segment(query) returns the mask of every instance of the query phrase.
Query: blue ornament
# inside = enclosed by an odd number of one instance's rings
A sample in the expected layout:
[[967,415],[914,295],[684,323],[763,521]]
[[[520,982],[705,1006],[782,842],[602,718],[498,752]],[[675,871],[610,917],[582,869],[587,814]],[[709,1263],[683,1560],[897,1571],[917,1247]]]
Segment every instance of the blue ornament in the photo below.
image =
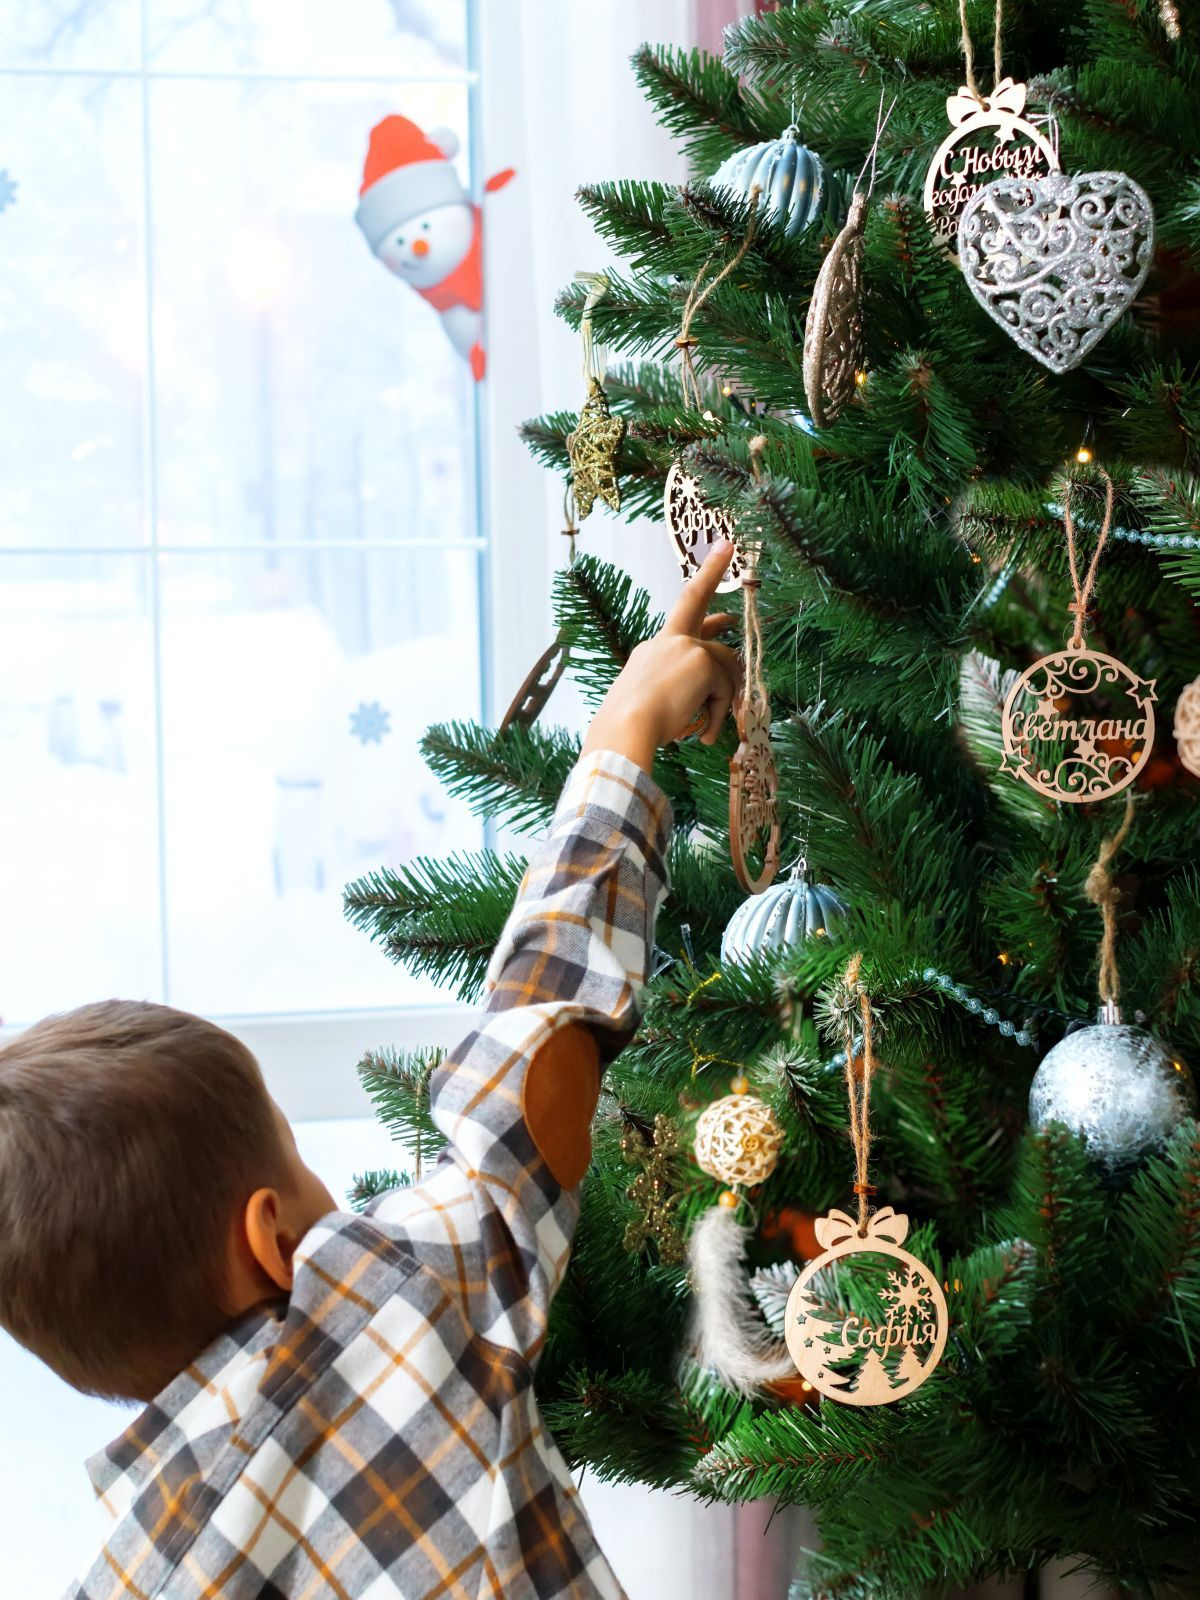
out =
[[382,743],[382,739],[390,730],[390,713],[377,702],[366,703],[362,702],[350,715],[350,732],[364,746],[369,743]]
[[846,910],[844,903],[828,886],[813,883],[801,871],[747,899],[734,914],[724,932],[721,949],[721,963],[732,964],[753,959],[770,959],[784,956],[792,948],[812,937],[833,935]]
[[755,184],[761,189],[760,208],[764,216],[783,225],[786,238],[795,238],[815,218],[827,216],[840,225],[845,219],[846,203],[841,184],[820,156],[800,143],[797,127],[789,126],[781,137],[736,152],[720,165],[710,181],[713,187],[746,200]]
[[12,179],[6,169],[0,169],[0,214],[15,203],[18,187],[17,183]]

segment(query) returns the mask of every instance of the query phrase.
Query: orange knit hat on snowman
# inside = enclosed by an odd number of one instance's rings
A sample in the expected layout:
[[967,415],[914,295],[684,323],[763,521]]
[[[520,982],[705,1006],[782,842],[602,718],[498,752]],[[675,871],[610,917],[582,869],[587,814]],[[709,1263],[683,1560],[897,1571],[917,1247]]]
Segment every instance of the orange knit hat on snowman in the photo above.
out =
[[450,160],[458,150],[458,139],[450,129],[435,128],[427,134],[408,118],[395,114],[386,117],[372,128],[355,219],[374,254],[392,231],[413,218],[441,206],[473,204]]

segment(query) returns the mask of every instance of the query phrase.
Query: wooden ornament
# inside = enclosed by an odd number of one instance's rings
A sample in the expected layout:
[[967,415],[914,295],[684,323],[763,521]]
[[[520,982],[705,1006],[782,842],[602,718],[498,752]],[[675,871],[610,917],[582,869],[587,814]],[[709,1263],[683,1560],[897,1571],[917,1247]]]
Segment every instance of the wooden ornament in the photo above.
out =
[[819,429],[832,425],[856,392],[857,374],[863,364],[863,336],[860,297],[860,275],[867,196],[857,193],[854,198],[845,224],[834,241],[819,271],[806,318],[803,357],[803,376],[809,417]]
[[[820,1393],[839,1403],[857,1406],[889,1404],[913,1392],[931,1375],[943,1354],[948,1332],[948,1310],[940,1283],[923,1263],[901,1247],[908,1234],[908,1217],[885,1206],[868,1219],[862,1234],[855,1219],[835,1208],[815,1223],[816,1237],[824,1252],[804,1268],[789,1294],[784,1328],[788,1350],[802,1377]],[[839,1279],[853,1276],[853,1294],[845,1293]]]
[[1148,761],[1153,747],[1155,681],[1143,679],[1114,657],[1074,643],[1040,659],[1018,677],[1008,695],[1002,715],[1004,751],[1000,770],[1011,773],[1047,799],[1069,803],[1088,803],[1108,799],[1131,784]]
[[[664,518],[685,582],[697,572],[714,544],[725,540],[734,541],[736,524],[732,513],[725,508],[709,506],[702,497],[697,479],[677,460],[668,471],[664,495]],[[745,569],[744,557],[735,547],[735,552],[716,592],[729,592],[740,588]]]
[[626,430],[625,419],[611,416],[605,391],[599,379],[593,376],[589,380],[588,396],[580,412],[576,428],[565,439],[572,474],[571,484],[579,519],[587,518],[597,497],[615,511],[620,511],[621,498],[616,466],[620,445]]
[[[748,893],[759,894],[772,883],[778,870],[780,833],[778,806],[778,776],[770,735],[770,713],[766,697],[746,692],[741,695],[736,711],[740,744],[730,763],[729,825],[732,862],[739,882]],[[751,856],[761,851],[763,864],[756,874],[751,864]]]
[[754,1186],[766,1180],[775,1167],[785,1136],[770,1107],[756,1096],[746,1092],[734,1092],[715,1101],[706,1108],[697,1121],[693,1148],[697,1164],[708,1174],[729,1185]]
[[1026,85],[1004,77],[989,96],[978,96],[965,85],[947,99],[946,106],[952,129],[935,154],[929,167],[924,190],[924,205],[937,240],[952,254],[957,252],[960,215],[981,187],[998,178],[1032,179],[1060,169],[1056,145],[1025,116]]
[[1196,679],[1181,692],[1177,702],[1174,723],[1174,734],[1180,761],[1188,772],[1200,778],[1200,679]]
[[514,725],[529,729],[539,716],[564,672],[569,656],[569,649],[565,638],[560,635],[540,656],[518,689],[499,726],[499,730],[502,734]]

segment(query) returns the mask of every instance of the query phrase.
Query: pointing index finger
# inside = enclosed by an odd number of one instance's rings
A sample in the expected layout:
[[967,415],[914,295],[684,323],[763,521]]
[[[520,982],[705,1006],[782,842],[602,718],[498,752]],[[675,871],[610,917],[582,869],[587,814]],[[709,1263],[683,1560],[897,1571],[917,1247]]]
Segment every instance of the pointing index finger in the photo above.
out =
[[667,619],[664,631],[672,633],[694,635],[699,633],[707,608],[725,574],[735,548],[731,541],[721,541],[712,548],[699,570],[685,585]]

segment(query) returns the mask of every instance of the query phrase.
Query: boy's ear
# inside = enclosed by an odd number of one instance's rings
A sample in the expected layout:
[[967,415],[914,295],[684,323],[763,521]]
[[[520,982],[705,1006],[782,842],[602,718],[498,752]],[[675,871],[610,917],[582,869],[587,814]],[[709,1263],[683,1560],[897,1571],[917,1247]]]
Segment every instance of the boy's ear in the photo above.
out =
[[255,1191],[246,1202],[243,1219],[246,1240],[252,1255],[260,1268],[278,1289],[290,1291],[293,1283],[292,1254],[296,1243],[283,1227],[279,1193],[274,1189],[262,1188]]

